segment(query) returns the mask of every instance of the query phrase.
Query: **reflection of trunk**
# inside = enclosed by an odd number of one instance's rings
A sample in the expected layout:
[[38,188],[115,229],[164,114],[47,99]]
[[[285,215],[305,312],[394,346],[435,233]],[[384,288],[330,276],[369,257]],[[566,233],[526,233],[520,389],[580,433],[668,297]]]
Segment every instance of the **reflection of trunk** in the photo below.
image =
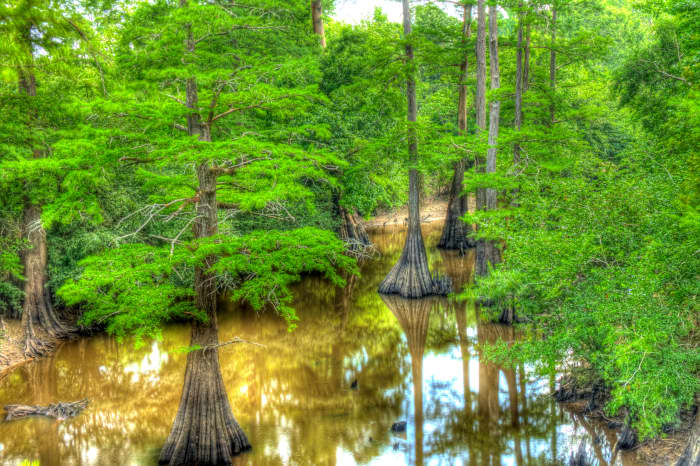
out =
[[[51,357],[32,362],[27,368],[29,379],[29,383],[34,393],[32,404],[38,406],[46,406],[52,403],[56,403],[57,387],[57,381],[56,360]],[[38,417],[31,420],[35,430],[35,438],[38,443],[39,462],[43,466],[57,466],[61,464],[61,460],[59,444],[58,421]]]
[[[500,86],[498,51],[498,11],[496,5],[489,5],[489,31],[491,90],[498,90]],[[497,147],[500,118],[500,101],[495,100],[490,103],[488,142],[489,146],[485,169],[486,173],[495,173],[496,169]],[[500,260],[500,252],[495,241],[481,240],[477,242],[476,274],[480,276],[488,275],[489,264],[494,267]],[[497,208],[497,189],[487,188],[485,192],[485,209],[491,211]]]
[[444,269],[447,275],[451,280],[454,288],[459,289],[468,283],[472,277],[474,265],[475,255],[473,250],[469,250],[464,254],[454,251],[446,251],[442,250],[440,253]]
[[[438,248],[464,250],[474,246],[474,241],[469,236],[472,232],[471,224],[460,220],[468,210],[468,195],[462,193],[463,187],[464,171],[467,167],[468,161],[464,159],[456,163],[450,187],[448,206],[441,238],[438,244]],[[461,65],[458,108],[458,126],[461,134],[467,134],[467,88],[466,83],[468,76],[468,54],[466,54]],[[471,34],[472,6],[464,6],[463,29],[463,45],[467,42]]]
[[412,362],[412,374],[414,398],[415,449],[416,465],[422,465],[424,457],[423,448],[423,404],[422,381],[422,364],[429,323],[430,314],[434,301],[433,299],[409,300],[393,296],[382,296],[383,301],[395,316],[405,333]]
[[459,342],[462,360],[463,382],[465,409],[466,418],[470,418],[472,413],[472,402],[469,371],[469,362],[471,357],[470,348],[470,344],[466,329],[466,320],[467,322],[466,309],[467,305],[465,301],[456,301],[454,305],[458,334]]
[[511,422],[514,434],[514,446],[516,462],[517,466],[521,466],[523,463],[523,459],[520,435],[520,424],[518,408],[518,388],[516,378],[516,370],[511,368],[512,369],[503,369],[503,371],[508,387]]
[[[221,373],[217,350],[218,339],[216,278],[206,271],[216,258],[209,258],[205,266],[195,268],[196,307],[207,314],[207,322],[193,321],[191,335],[191,345],[203,348],[188,353],[184,385],[179,408],[170,434],[161,452],[159,463],[177,465],[197,464],[202,465],[230,464],[233,456],[250,447],[247,439],[232,414]],[[203,162],[198,169],[200,198],[197,208],[197,221],[195,225],[196,238],[205,238],[217,234],[216,189],[216,176],[211,172],[208,162]]]
[[321,46],[325,48],[326,44],[323,21],[322,16],[322,4],[321,0],[311,0],[311,6],[313,27],[314,33],[320,36]]
[[[408,229],[405,245],[399,260],[380,285],[379,292],[383,294],[397,294],[406,298],[419,298],[433,294],[433,284],[428,265],[427,256],[420,227],[419,186],[419,172],[412,166],[418,162],[417,135],[415,125],[417,115],[415,82],[413,72],[409,70],[407,81],[407,109],[409,156],[411,167],[409,171],[409,210]],[[409,4],[408,0],[403,0],[403,18],[404,36],[408,39],[411,33],[411,24]],[[411,67],[413,63],[413,51],[411,43],[407,42],[405,49],[407,66]]]

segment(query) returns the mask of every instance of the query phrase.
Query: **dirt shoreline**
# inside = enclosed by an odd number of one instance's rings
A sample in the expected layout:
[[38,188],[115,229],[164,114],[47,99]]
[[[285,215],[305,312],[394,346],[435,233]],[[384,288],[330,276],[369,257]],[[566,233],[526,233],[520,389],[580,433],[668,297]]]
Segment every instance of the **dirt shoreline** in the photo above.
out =
[[0,319],[0,330],[2,333],[0,336],[0,379],[1,379],[18,367],[34,359],[24,356],[23,345],[23,335],[20,320],[14,319]]

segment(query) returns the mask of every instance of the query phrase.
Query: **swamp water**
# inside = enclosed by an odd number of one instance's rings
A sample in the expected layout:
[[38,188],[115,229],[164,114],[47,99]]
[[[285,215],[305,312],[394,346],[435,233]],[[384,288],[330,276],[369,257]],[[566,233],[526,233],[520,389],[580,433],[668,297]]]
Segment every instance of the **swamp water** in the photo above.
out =
[[[307,278],[296,287],[296,308],[301,321],[291,334],[282,319],[269,313],[260,316],[231,307],[219,316],[220,342],[237,336],[266,345],[233,344],[220,349],[221,369],[234,414],[254,448],[235,459],[239,465],[539,465],[564,464],[582,441],[597,464],[606,464],[616,435],[563,410],[549,395],[552,380],[537,378],[527,366],[508,370],[479,360],[478,344],[516,338],[512,328],[478,322],[476,305],[435,298],[419,300],[380,297],[375,289],[401,253],[406,230],[390,226],[370,233],[381,255],[363,265],[361,277],[350,281],[343,290],[316,278]],[[37,405],[90,398],[90,406],[76,418],[60,421],[39,417],[0,423],[0,464],[21,464],[23,460],[38,460],[41,466],[66,465],[154,465],[175,416],[182,387],[186,355],[178,350],[189,344],[189,326],[173,324],[163,332],[163,339],[136,349],[128,341],[120,345],[106,335],[64,343],[53,356],[25,365],[0,380],[0,405],[19,403]],[[435,250],[442,225],[435,223],[423,226],[431,269],[450,275],[456,285],[469,281],[475,255]],[[393,422],[407,421],[406,432],[391,433]],[[634,465],[631,456],[618,456],[617,464]]]

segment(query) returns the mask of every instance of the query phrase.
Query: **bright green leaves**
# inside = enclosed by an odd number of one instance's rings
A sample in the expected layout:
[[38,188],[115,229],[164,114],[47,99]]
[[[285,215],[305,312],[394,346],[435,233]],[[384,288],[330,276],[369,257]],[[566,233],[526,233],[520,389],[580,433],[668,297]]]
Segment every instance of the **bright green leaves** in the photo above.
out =
[[174,319],[205,318],[204,314],[194,307],[192,280],[194,268],[203,266],[208,258],[215,256],[219,258],[209,270],[230,293],[231,299],[248,302],[257,310],[269,304],[292,325],[297,316],[290,304],[292,296],[290,286],[305,274],[319,273],[336,284],[344,283],[339,272],[346,271],[357,272],[355,261],[344,255],[344,245],[333,233],[312,228],[303,228],[283,232],[275,231],[255,232],[242,237],[226,236],[212,237],[178,246],[171,256],[169,248],[137,244],[125,245],[81,261],[84,272],[77,281],[69,281],[58,291],[61,297],[68,305],[79,305],[86,309],[80,322],[86,325],[105,325],[108,332],[121,337],[133,333],[139,342],[145,337],[157,337],[163,324]]

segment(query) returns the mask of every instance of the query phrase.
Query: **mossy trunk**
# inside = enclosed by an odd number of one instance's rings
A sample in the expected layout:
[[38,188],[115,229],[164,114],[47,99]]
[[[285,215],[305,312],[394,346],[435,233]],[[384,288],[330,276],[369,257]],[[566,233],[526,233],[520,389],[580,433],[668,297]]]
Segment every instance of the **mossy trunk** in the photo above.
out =
[[[197,308],[206,313],[207,322],[195,321],[192,325],[190,346],[201,348],[188,353],[184,385],[179,407],[171,432],[161,452],[159,463],[171,465],[194,465],[207,466],[232,464],[233,456],[251,448],[248,440],[233,416],[221,373],[218,355],[217,295],[216,278],[207,271],[214,264],[216,257],[210,257],[204,265],[196,268],[194,281]],[[218,232],[216,193],[216,175],[211,171],[208,163],[204,162],[198,167],[199,191],[200,199],[197,206],[197,221],[195,225],[195,236],[200,239],[212,236]]]

